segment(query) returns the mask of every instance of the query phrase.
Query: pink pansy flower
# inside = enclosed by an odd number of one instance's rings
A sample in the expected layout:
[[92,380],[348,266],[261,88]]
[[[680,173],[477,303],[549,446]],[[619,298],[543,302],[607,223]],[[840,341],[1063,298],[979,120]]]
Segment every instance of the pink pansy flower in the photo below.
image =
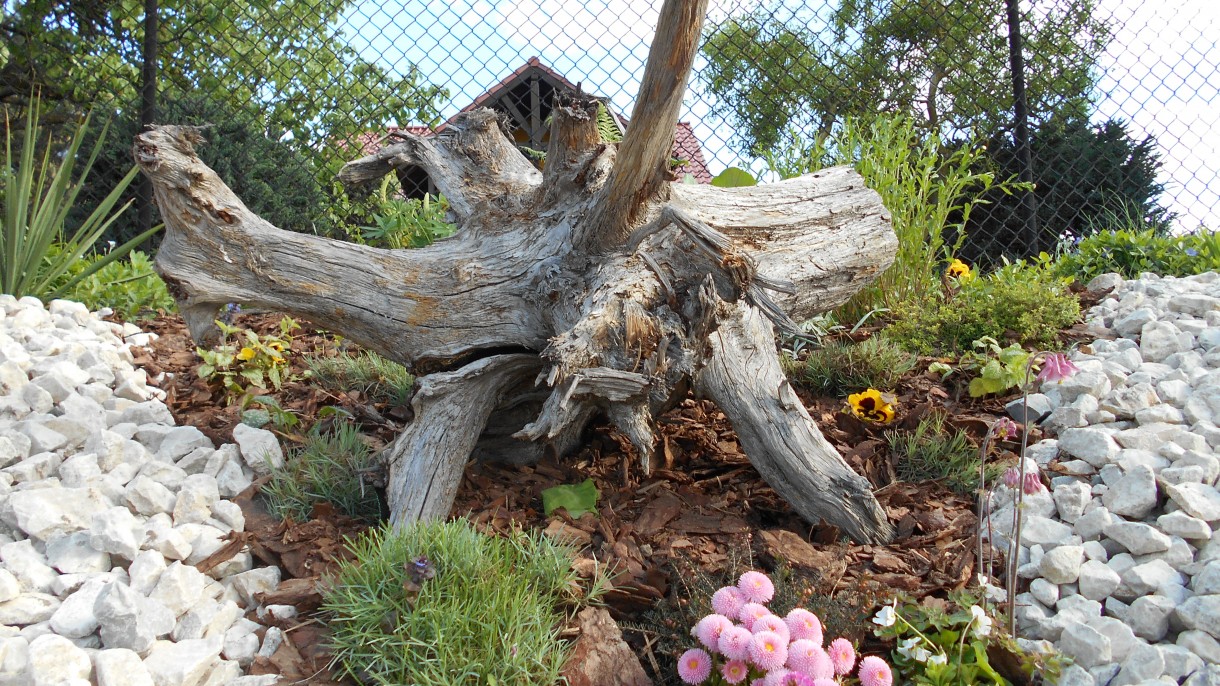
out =
[[761,669],[768,672],[781,668],[787,660],[787,642],[773,632],[763,632],[755,634],[750,649],[750,657],[752,662]]
[[1039,382],[1060,382],[1078,372],[1079,368],[1062,353],[1050,353],[1045,356],[1042,363],[1042,367],[1036,377]]
[[748,676],[749,667],[743,660],[735,659],[724,663],[721,668],[721,674],[725,681],[730,684],[738,684],[744,681]]
[[753,638],[752,633],[744,627],[734,625],[723,630],[720,635],[718,643],[719,652],[731,660],[745,660],[749,658],[749,651]]
[[856,658],[854,649],[850,641],[844,638],[838,638],[831,642],[827,651],[834,666],[835,672],[840,675],[850,673],[855,664]]
[[738,588],[746,600],[753,603],[765,604],[773,598],[774,592],[774,587],[771,581],[765,574],[755,571],[749,571],[742,574],[738,583]]
[[723,615],[730,618],[737,618],[746,601],[737,587],[729,586],[721,588],[714,593],[712,597],[712,607],[715,613]]
[[678,660],[678,672],[681,679],[688,684],[700,684],[709,677],[712,667],[712,659],[708,653],[700,649],[689,649]]
[[710,651],[715,652],[718,648],[719,637],[724,630],[733,626],[732,620],[718,614],[711,614],[701,619],[692,630],[692,634]]
[[744,605],[739,616],[740,621],[748,629],[753,630],[753,626],[754,622],[763,617],[771,615],[771,612],[763,605],[751,602]]
[[882,659],[872,656],[862,658],[859,670],[859,676],[862,686],[891,686],[893,682],[893,676],[889,665]]
[[788,613],[785,618],[792,639],[806,639],[812,641],[820,648],[824,639],[822,624],[816,615],[801,608],[795,608]]
[[752,624],[751,631],[758,634],[761,631],[771,631],[777,634],[786,642],[790,640],[790,630],[784,620],[773,615],[768,615],[759,618]]

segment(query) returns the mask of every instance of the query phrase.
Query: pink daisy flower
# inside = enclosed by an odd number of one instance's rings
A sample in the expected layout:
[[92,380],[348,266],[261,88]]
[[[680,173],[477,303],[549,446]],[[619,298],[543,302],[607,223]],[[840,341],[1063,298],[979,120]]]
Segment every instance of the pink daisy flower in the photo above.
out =
[[782,668],[778,668],[767,673],[764,678],[764,682],[766,686],[782,686],[786,677],[790,674],[789,670]]
[[730,684],[738,684],[744,681],[748,676],[749,666],[742,660],[738,659],[734,659],[726,662],[721,668],[721,673],[725,681]]
[[765,678],[756,678],[751,682],[750,686],[765,686]]
[[781,686],[813,686],[815,682],[813,678],[799,672],[789,672],[780,682]]
[[753,630],[753,624],[760,618],[771,615],[770,611],[763,605],[751,602],[744,605],[741,610],[739,618],[743,625],[748,629]]
[[813,680],[813,686],[840,686],[837,682],[830,678],[821,678]]
[[700,684],[708,678],[711,672],[712,660],[707,652],[697,648],[688,650],[678,660],[678,672],[681,679],[688,684]]
[[789,629],[791,639],[806,639],[814,642],[819,648],[822,644],[824,639],[822,623],[815,614],[801,608],[794,608],[785,617],[785,622]]
[[[826,674],[833,675],[833,667],[828,656],[822,648],[809,639],[797,639],[788,645],[788,657],[785,665],[790,669],[818,677]],[[823,665],[827,669],[818,669]]]
[[862,659],[859,670],[859,676],[862,686],[891,686],[893,682],[893,676],[890,668],[886,662],[878,657],[869,656]]
[[784,620],[773,615],[767,615],[756,619],[751,628],[752,633],[758,633],[761,631],[770,631],[776,633],[786,642],[790,640],[790,631]]
[[731,620],[719,614],[711,614],[701,619],[691,632],[709,651],[717,652],[719,637],[724,630],[733,626]]
[[735,618],[739,616],[740,612],[746,601],[737,587],[731,586],[727,586],[721,588],[714,593],[712,597],[712,607],[715,613],[723,615],[730,618]]
[[787,642],[773,632],[761,632],[754,635],[750,650],[750,657],[752,662],[761,669],[768,672],[781,668],[787,660]]
[[774,592],[773,582],[764,574],[756,571],[749,571],[742,574],[739,580],[738,587],[745,599],[750,602],[765,604],[773,598]]
[[752,633],[744,627],[735,625],[722,630],[718,642],[719,652],[731,660],[745,660],[749,658],[749,651],[753,638]]
[[834,666],[835,672],[841,675],[849,673],[855,665],[856,657],[854,649],[850,641],[844,638],[838,638],[831,642],[827,651]]

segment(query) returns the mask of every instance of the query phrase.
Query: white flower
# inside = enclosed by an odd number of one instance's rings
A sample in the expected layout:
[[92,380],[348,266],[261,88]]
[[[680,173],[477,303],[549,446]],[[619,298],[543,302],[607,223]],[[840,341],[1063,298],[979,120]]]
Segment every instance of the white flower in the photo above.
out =
[[939,653],[931,656],[927,660],[928,663],[931,664],[943,665],[947,663],[947,657],[943,653]]
[[888,627],[892,626],[896,623],[897,617],[894,606],[888,605],[880,609],[872,621],[881,627]]
[[931,655],[929,651],[919,645],[922,640],[918,637],[912,637],[899,642],[899,646],[897,652],[905,657],[922,663],[927,661]]
[[971,611],[975,627],[974,632],[976,636],[980,638],[988,636],[991,633],[993,621],[979,605],[971,605]]
[[990,581],[989,577],[985,574],[979,573],[977,576],[977,581],[980,587],[984,587],[988,585]]

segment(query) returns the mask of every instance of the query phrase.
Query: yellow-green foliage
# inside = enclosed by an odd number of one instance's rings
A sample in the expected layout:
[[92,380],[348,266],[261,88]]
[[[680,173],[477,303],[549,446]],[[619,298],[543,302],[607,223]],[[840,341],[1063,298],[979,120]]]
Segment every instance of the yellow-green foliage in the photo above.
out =
[[[174,311],[175,303],[164,283],[154,270],[150,256],[140,251],[131,251],[126,259],[110,262],[91,274],[70,285],[62,292],[61,297],[83,303],[93,310],[109,307],[119,316],[126,320],[142,319],[156,316],[159,310]],[[66,283],[93,266],[102,256],[96,255],[83,257],[71,264],[61,278]],[[58,281],[53,286],[58,287]]]
[[1030,348],[1048,349],[1057,346],[1057,331],[1074,323],[1080,316],[1079,301],[1069,290],[1065,279],[1056,276],[1043,266],[1018,263],[1007,265],[986,277],[976,278],[962,285],[958,291],[949,295],[933,292],[920,299],[902,303],[891,312],[893,319],[886,334],[908,349],[922,354],[956,354],[972,350],[973,342],[988,336],[1002,342],[1016,342]]

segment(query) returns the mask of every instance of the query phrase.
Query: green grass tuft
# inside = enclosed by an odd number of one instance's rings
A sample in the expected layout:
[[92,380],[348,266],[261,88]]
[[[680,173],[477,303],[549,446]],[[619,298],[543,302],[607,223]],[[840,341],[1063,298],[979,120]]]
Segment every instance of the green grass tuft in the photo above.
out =
[[932,412],[922,419],[913,432],[887,431],[886,436],[899,478],[905,481],[914,482],[932,479],[943,479],[946,485],[957,493],[972,494],[978,486],[979,466],[978,450],[966,433],[946,427],[946,416],[940,412]]
[[[418,522],[398,532],[385,527],[371,530],[350,544],[356,558],[342,565],[331,589],[325,592],[323,609],[329,616],[336,664],[342,673],[362,683],[429,686],[470,684],[527,685],[556,683],[570,646],[557,637],[564,621],[562,603],[580,599],[571,596],[577,578],[571,567],[574,552],[538,533],[515,533],[507,538],[487,536],[476,531],[465,519],[449,522]],[[423,581],[414,602],[404,590],[408,566],[423,555],[436,571],[435,578]]]
[[339,392],[360,391],[366,395],[374,402],[398,406],[408,404],[412,394],[414,378],[403,366],[369,351],[354,355],[344,352],[332,357],[317,356],[307,357],[305,362],[315,380],[328,389]]
[[913,369],[916,363],[915,357],[884,336],[875,336],[860,343],[830,341],[824,347],[811,351],[806,359],[800,361],[782,360],[783,366],[793,380],[818,393],[839,397],[868,388],[892,389],[905,373]]
[[329,502],[342,514],[370,521],[377,521],[383,514],[380,499],[375,489],[361,480],[375,467],[375,456],[355,425],[344,422],[328,433],[310,435],[305,445],[289,454],[283,467],[273,470],[271,480],[261,489],[269,511],[281,519],[307,520],[315,504]]

